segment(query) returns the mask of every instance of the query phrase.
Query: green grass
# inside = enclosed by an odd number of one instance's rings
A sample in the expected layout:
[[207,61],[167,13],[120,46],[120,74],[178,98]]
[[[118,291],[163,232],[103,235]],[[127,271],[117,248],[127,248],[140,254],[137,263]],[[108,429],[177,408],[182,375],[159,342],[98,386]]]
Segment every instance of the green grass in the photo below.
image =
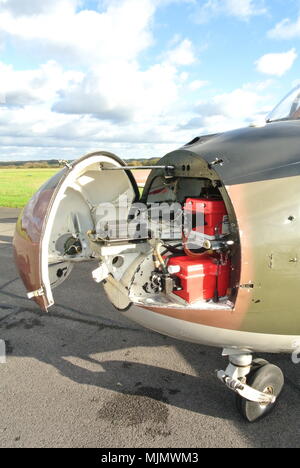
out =
[[[32,196],[44,182],[53,176],[59,169],[0,169],[0,206],[5,207],[10,207],[21,208],[25,206]],[[143,192],[143,188],[139,187],[140,196]]]
[[43,183],[55,174],[60,169],[0,169],[0,206],[7,207],[14,207],[19,208],[25,206],[34,193],[36,192]]

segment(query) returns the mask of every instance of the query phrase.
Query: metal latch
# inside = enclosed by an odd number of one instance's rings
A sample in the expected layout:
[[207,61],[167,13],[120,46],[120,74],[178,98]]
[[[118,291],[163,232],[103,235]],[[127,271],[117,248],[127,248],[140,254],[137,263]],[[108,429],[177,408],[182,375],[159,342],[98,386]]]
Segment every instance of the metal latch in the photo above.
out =
[[45,295],[43,287],[41,287],[41,288],[35,291],[31,292],[30,291],[27,295],[28,299],[32,299],[38,297],[44,296]]
[[255,285],[252,283],[248,283],[250,284],[245,284],[238,286],[242,289],[254,289]]
[[224,162],[224,159],[220,158],[216,158],[215,160],[208,164],[209,169],[213,168],[215,166],[219,166],[217,165],[223,166]]
[[109,273],[108,267],[104,264],[103,263],[100,267],[93,271],[92,274],[93,278],[96,283],[100,283],[108,277]]
[[72,169],[72,165],[70,164],[71,163],[65,160],[60,160],[58,161],[60,166],[64,166],[68,168],[68,169]]

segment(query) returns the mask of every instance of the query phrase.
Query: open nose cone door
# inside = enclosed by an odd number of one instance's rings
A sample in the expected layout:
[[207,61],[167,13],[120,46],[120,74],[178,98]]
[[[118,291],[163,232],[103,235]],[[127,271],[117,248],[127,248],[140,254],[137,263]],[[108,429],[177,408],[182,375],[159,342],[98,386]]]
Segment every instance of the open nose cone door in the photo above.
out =
[[126,196],[130,204],[138,198],[138,187],[130,171],[114,170],[125,165],[123,161],[113,154],[104,152],[95,152],[87,155],[60,171],[41,187],[21,213],[17,223],[13,242],[15,261],[21,277],[28,292],[28,297],[33,298],[44,311],[54,304],[52,289],[62,283],[69,275],[75,262],[91,260],[92,256],[88,238],[88,232],[95,230],[97,222],[97,209],[102,203],[117,204],[120,196]]

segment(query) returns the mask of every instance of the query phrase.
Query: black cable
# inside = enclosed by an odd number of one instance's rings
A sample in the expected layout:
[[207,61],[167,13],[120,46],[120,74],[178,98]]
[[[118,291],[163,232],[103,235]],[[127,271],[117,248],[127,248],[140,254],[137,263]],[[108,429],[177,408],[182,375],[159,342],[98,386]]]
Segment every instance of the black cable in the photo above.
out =
[[166,250],[160,255],[164,255],[168,252],[170,252],[174,254],[183,254],[184,252],[184,250],[183,249],[179,249],[176,247],[182,246],[182,243],[180,243],[173,246],[166,244],[164,244],[163,247],[165,247]]

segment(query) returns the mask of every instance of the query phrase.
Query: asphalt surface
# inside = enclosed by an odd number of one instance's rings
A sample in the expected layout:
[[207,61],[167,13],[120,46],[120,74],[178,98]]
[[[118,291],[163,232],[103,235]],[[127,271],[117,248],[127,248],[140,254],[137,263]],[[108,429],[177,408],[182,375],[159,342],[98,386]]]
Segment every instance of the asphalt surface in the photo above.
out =
[[222,358],[220,350],[183,343],[145,330],[127,320],[108,303],[99,285],[92,282],[90,272],[96,267],[92,264],[78,265],[68,280],[55,291],[56,304],[48,314],[41,313],[34,303],[25,299],[25,291],[16,271],[12,257],[12,236],[18,210],[0,208],[0,339],[5,340],[8,354],[6,364],[0,364],[0,447],[96,447],[103,448],[120,447],[179,448],[206,447],[298,447],[300,443],[300,367],[292,364],[290,356],[266,356],[283,369],[287,380],[283,394],[275,410],[268,418],[253,425],[244,422],[235,408],[235,396],[217,381],[214,370],[226,368],[227,361]]

